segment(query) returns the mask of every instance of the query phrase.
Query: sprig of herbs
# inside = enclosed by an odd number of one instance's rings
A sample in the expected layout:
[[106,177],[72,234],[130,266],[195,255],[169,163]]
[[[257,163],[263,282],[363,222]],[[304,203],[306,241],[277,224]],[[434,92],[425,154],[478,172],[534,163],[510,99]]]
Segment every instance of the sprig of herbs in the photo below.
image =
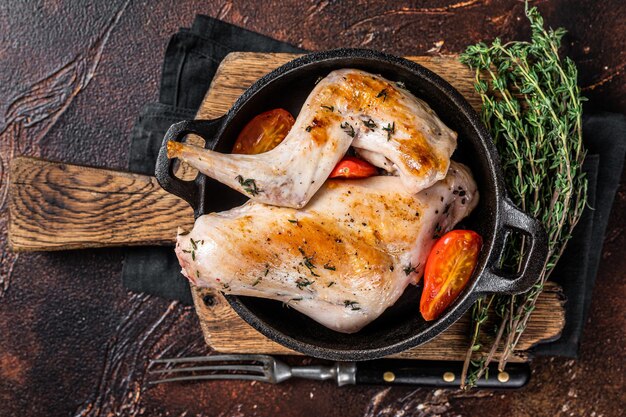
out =
[[261,190],[257,188],[257,187],[256,183],[254,179],[244,179],[243,176],[239,175],[235,178],[237,180],[244,190],[245,191],[251,195],[254,196],[258,195]]
[[383,98],[383,102],[386,101],[387,95],[387,88],[384,88],[384,89],[380,91],[376,97],[377,98]]
[[[581,169],[585,154],[582,142],[582,104],[584,100],[577,84],[577,68],[569,58],[560,59],[558,52],[565,29],[545,30],[542,18],[535,7],[530,9],[526,3],[526,15],[529,19],[532,33],[530,42],[515,41],[503,44],[498,38],[490,45],[480,43],[469,47],[460,59],[475,71],[475,88],[482,100],[482,118],[491,132],[500,155],[508,194],[518,206],[542,222],[548,234],[549,254],[542,273],[531,290],[519,296],[491,296],[478,302],[473,310],[473,331],[462,378],[463,385],[472,386],[486,371],[496,352],[501,352],[499,368],[503,369],[525,329],[538,297],[568,242],[586,204],[587,181]],[[493,343],[486,356],[478,342],[487,313],[493,305],[501,320],[496,329]],[[526,240],[518,236],[506,247],[504,264],[518,266],[525,252]]]

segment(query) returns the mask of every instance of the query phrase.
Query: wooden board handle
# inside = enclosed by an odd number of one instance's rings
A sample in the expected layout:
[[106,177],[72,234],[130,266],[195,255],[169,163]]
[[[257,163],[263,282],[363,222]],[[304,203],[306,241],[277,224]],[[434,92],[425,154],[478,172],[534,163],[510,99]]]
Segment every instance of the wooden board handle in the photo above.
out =
[[14,251],[39,251],[137,245],[166,245],[174,243],[177,227],[191,228],[193,224],[193,212],[186,202],[164,191],[154,177],[124,172],[53,162],[27,157],[19,157],[12,160],[9,181],[9,244]]

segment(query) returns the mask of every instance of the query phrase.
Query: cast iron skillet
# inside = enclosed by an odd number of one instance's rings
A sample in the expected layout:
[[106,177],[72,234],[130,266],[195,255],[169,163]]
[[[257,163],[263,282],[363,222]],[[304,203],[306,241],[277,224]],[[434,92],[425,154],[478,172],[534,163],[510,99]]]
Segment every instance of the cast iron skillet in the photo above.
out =
[[[478,298],[487,293],[518,293],[528,290],[540,273],[547,255],[547,237],[539,222],[517,209],[506,196],[497,154],[491,138],[475,112],[461,95],[439,76],[419,65],[401,58],[369,50],[341,49],[310,54],[291,61],[258,80],[240,97],[226,115],[218,119],[185,121],[172,125],[164,139],[156,167],[156,177],[165,190],[184,199],[193,207],[196,217],[206,213],[228,209],[243,203],[247,198],[202,174],[192,181],[182,181],[173,175],[173,162],[166,158],[165,145],[169,140],[182,141],[188,133],[198,134],[206,140],[206,147],[229,154],[239,132],[248,121],[263,111],[281,107],[296,115],[319,77],[339,68],[356,68],[381,75],[393,81],[402,81],[410,91],[427,102],[444,122],[459,134],[458,147],[452,158],[470,166],[478,185],[480,202],[472,215],[464,221],[464,227],[477,231],[483,238],[483,245],[473,277],[464,291],[440,318],[431,322],[424,321],[419,312],[420,286],[409,286],[402,297],[379,318],[354,335],[341,334],[328,329],[292,309],[284,308],[280,302],[265,299],[237,296],[227,296],[229,303],[242,318],[267,337],[289,348],[315,357],[336,360],[369,360],[393,354],[421,344],[435,337],[462,316]],[[511,275],[497,269],[505,238],[511,229],[528,235],[529,247],[520,273]]]

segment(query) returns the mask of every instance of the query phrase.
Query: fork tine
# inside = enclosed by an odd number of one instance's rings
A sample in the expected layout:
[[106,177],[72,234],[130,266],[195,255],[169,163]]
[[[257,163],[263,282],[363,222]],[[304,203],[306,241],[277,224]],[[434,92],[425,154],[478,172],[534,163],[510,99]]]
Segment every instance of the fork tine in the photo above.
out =
[[150,364],[167,363],[176,363],[199,362],[235,361],[244,361],[248,362],[257,361],[266,363],[273,359],[267,355],[238,355],[234,354],[232,355],[223,355],[201,356],[192,357],[174,358],[163,358],[150,360]]
[[262,366],[246,365],[214,365],[212,366],[204,366],[188,367],[172,368],[153,370],[148,371],[148,373],[153,374],[174,373],[178,372],[205,371],[220,370],[237,371],[241,371],[258,372],[264,374],[265,370]]
[[209,380],[227,380],[231,379],[242,380],[251,380],[265,382],[270,382],[269,378],[259,375],[250,375],[242,374],[238,375],[228,374],[219,374],[215,375],[209,375],[189,376],[168,378],[149,381],[148,384],[152,385],[169,382],[186,381]]

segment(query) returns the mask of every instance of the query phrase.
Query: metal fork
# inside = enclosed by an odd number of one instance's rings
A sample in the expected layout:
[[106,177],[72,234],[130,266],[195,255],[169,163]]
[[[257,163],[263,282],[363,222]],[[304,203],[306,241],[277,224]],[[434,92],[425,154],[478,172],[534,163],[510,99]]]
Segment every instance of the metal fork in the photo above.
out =
[[222,355],[150,360],[147,373],[156,377],[156,379],[150,380],[148,384],[155,384],[179,381],[216,380],[251,380],[276,384],[294,377],[315,380],[335,380],[339,386],[355,384],[356,365],[353,363],[339,362],[329,366],[291,366],[271,356],[265,355]]
[[[222,355],[151,360],[148,369],[148,374],[155,378],[148,383],[155,384],[178,381],[219,380],[251,380],[276,384],[295,377],[313,380],[334,380],[339,386],[348,385],[403,385],[441,387],[459,387],[463,366],[462,362],[439,361],[441,362],[391,359],[361,362],[337,362],[331,365],[291,366],[269,355],[241,355]],[[529,364],[510,364],[505,372],[499,372],[496,364],[491,366],[490,374],[497,378],[480,378],[476,383],[478,388],[512,389],[520,388],[528,382],[530,375]]]

